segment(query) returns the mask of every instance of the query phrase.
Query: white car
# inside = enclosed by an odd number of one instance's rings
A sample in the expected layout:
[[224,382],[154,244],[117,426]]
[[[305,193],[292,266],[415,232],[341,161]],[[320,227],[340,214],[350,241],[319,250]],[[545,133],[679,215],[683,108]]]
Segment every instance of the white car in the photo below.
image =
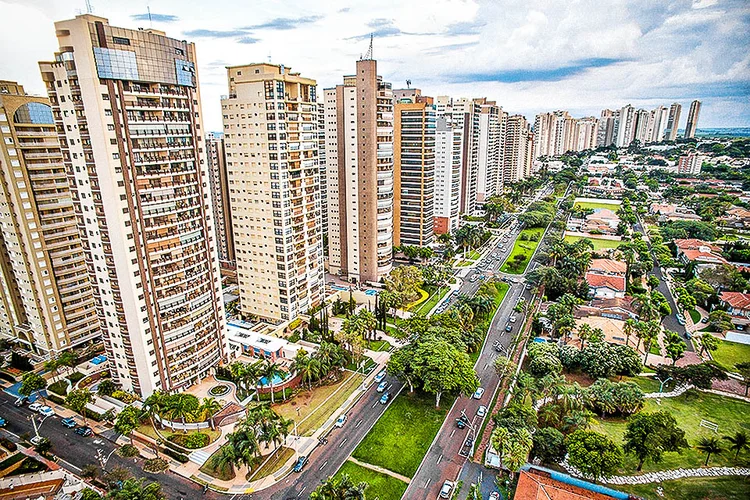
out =
[[38,412],[45,406],[40,403],[36,402],[29,404],[29,408],[31,411]]
[[382,371],[376,375],[374,379],[374,382],[380,384],[378,383],[382,382],[386,375],[386,371]]
[[345,415],[341,415],[337,420],[334,425],[335,427],[339,428],[343,427],[343,426],[347,419],[347,416]]
[[477,416],[482,417],[483,417],[486,415],[487,411],[487,407],[483,405],[480,405],[477,411]]
[[472,397],[475,399],[481,399],[484,393],[485,389],[481,387],[479,387],[475,392]]
[[43,406],[38,412],[46,417],[50,417],[55,415],[55,413],[53,409],[48,406]]
[[446,480],[441,488],[439,496],[446,499],[450,498],[450,496],[454,486],[454,483],[448,480]]
[[383,381],[377,386],[376,390],[379,394],[380,393],[384,392],[387,387],[387,382]]

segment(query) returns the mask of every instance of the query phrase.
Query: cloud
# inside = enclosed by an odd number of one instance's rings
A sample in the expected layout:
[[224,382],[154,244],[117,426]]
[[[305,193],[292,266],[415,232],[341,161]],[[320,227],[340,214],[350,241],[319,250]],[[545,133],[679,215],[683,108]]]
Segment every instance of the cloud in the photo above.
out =
[[338,13],[346,13],[350,11],[350,8],[346,7],[348,8],[342,8],[338,10]]
[[150,13],[146,13],[144,14],[140,14],[130,15],[131,19],[138,21],[151,21],[167,23],[177,22],[179,19],[179,17],[175,15]]
[[245,36],[243,37],[238,39],[237,42],[243,44],[254,44],[260,42],[260,39],[249,36]]
[[375,38],[385,38],[402,35],[423,36],[432,35],[435,33],[425,32],[409,32],[403,31],[395,25],[392,19],[380,18],[376,18],[366,23],[367,28],[373,28],[367,33],[346,38],[348,40],[364,40],[369,39],[371,35]]
[[445,30],[445,34],[450,36],[473,35],[477,35],[481,33],[481,28],[487,24],[479,21],[471,21],[469,22],[464,22],[454,23],[447,26]]
[[324,18],[320,15],[312,15],[296,18],[289,18],[281,17],[273,19],[264,23],[244,27],[241,29],[250,30],[270,29],[273,30],[291,30],[307,24],[312,24]]
[[472,42],[460,43],[437,46],[426,50],[423,52],[427,55],[441,55],[450,52],[459,51],[471,48],[480,44],[477,40]]
[[186,31],[185,30],[184,35],[191,38],[228,38],[246,35],[249,34],[244,30],[217,30],[199,29]]
[[479,81],[486,82],[496,82],[507,83],[553,81],[561,80],[581,73],[592,68],[600,68],[623,62],[625,61],[621,59],[594,58],[578,61],[570,65],[546,69],[525,69],[503,70],[474,73],[469,73],[452,76],[449,75],[445,77],[454,83],[466,83]]

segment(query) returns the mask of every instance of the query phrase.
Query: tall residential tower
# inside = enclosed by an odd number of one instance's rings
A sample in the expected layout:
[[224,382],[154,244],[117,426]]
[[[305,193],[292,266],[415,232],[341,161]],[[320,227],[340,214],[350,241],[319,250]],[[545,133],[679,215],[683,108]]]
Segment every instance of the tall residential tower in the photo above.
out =
[[699,115],[701,107],[701,101],[695,100],[691,102],[688,114],[684,138],[694,138],[696,133]]

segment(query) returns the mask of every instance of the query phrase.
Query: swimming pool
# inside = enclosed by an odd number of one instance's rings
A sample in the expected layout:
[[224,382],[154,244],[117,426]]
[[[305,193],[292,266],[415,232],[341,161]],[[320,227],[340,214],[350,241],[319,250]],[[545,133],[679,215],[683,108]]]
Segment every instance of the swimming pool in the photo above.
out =
[[[284,373],[283,377],[278,375],[279,374],[274,375],[273,380],[273,386],[277,386],[284,382],[289,376],[289,373],[285,372]],[[259,383],[262,387],[270,387],[266,376],[260,378]]]
[[[346,287],[338,285],[331,285],[331,288],[341,291],[348,291],[351,289],[348,287]],[[368,289],[363,292],[367,295],[370,296],[377,295],[378,291],[373,289]]]

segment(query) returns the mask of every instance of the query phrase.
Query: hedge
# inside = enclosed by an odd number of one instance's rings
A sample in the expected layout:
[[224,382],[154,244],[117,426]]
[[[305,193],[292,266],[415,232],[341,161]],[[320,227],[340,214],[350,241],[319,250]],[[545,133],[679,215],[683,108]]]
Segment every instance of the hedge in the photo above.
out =
[[207,446],[210,442],[210,437],[204,433],[194,433],[192,434],[173,434],[168,437],[168,440],[184,448],[191,449],[198,449]]
[[189,460],[187,456],[183,454],[173,450],[169,448],[165,448],[161,451],[168,456],[169,456],[182,463],[187,463]]
[[74,385],[79,381],[84,378],[85,378],[85,375],[77,371],[75,371],[67,377],[71,382]]
[[67,383],[63,380],[59,380],[47,386],[49,390],[60,396],[66,396],[67,392]]

